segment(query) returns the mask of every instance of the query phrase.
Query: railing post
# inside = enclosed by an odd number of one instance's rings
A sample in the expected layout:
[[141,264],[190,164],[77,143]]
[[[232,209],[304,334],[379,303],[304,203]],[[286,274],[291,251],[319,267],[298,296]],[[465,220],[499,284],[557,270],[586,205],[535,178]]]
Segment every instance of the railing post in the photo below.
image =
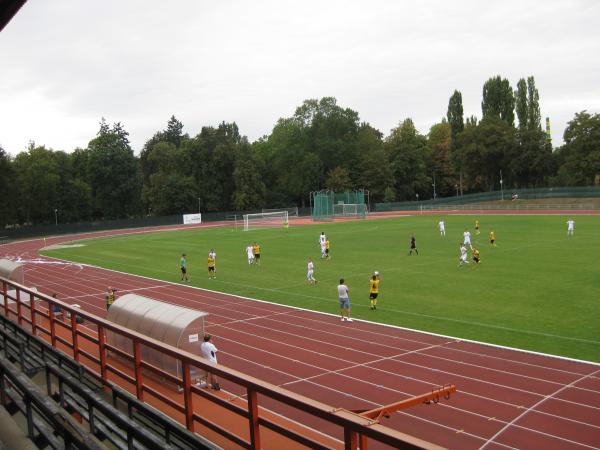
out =
[[56,336],[55,317],[54,306],[52,303],[48,302],[49,323],[50,329],[51,344],[53,348],[56,348]]
[[8,319],[8,304],[7,287],[7,283],[4,281],[2,281],[2,287],[3,287],[2,291],[4,299],[4,306],[5,312],[4,314],[7,319]]
[[75,361],[79,362],[79,355],[77,326],[76,315],[73,311],[71,314],[71,320],[72,340],[73,356],[75,360]]
[[136,338],[133,342],[134,358],[134,368],[136,384],[136,394],[138,399],[142,401],[144,397],[143,384],[143,379],[141,363],[141,349],[140,343]]
[[253,449],[261,449],[261,441],[259,423],[258,405],[258,401],[257,392],[249,387],[247,389],[248,406],[249,418],[249,427],[251,443]]
[[358,433],[346,427],[345,429],[344,427],[344,449],[347,450],[358,450]]
[[19,326],[22,327],[22,320],[21,299],[21,292],[19,288],[16,288],[16,296],[17,316],[17,321]]
[[36,333],[37,327],[36,321],[35,304],[35,300],[34,295],[35,294],[31,293],[29,294],[30,298],[30,309],[31,319],[32,333],[35,337]]
[[191,382],[190,367],[188,361],[183,360],[182,363],[183,394],[184,398],[186,428],[194,433],[193,407],[193,403],[191,389]]
[[100,369],[101,377],[104,382],[108,381],[107,380],[107,354],[105,345],[106,343],[106,332],[103,326],[99,324],[97,325],[98,335],[99,349]]

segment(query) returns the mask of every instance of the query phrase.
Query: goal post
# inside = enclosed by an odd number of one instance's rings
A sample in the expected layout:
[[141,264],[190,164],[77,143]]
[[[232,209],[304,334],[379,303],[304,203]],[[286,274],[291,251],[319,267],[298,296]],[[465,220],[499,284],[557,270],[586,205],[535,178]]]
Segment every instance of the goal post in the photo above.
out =
[[263,208],[261,213],[267,213],[276,212],[287,211],[289,217],[298,217],[299,215],[298,207],[296,206],[294,207],[281,208],[271,209],[267,209]]
[[244,223],[244,231],[255,229],[286,227],[289,225],[289,215],[287,210],[281,210],[283,211],[263,212],[264,213],[247,214],[243,215]]
[[347,203],[339,203],[333,205],[333,213],[334,217],[360,217],[365,218],[367,209],[366,204],[362,203],[355,203],[351,204]]

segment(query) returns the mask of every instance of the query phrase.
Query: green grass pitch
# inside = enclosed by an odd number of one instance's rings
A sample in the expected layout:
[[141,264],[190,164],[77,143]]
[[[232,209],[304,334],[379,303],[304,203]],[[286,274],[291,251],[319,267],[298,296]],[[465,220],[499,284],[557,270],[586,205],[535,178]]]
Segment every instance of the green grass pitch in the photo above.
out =
[[[247,231],[234,230],[230,227],[163,232],[88,240],[85,246],[42,252],[46,255],[179,283],[179,258],[184,251],[187,255],[190,285],[330,313],[340,313],[336,287],[341,276],[350,288],[352,316],[356,318],[535,351],[600,362],[600,281],[596,251],[600,243],[600,217],[577,216],[575,237],[566,237],[566,216],[491,216],[480,216],[481,235],[474,235],[475,216],[446,216],[446,237],[440,237],[437,225],[440,216],[420,216]],[[458,267],[459,245],[466,227],[473,233],[473,243],[481,252],[482,264]],[[369,310],[368,280],[374,269],[381,273],[381,287],[377,311]],[[261,267],[248,267],[244,247],[256,241],[262,245]],[[331,261],[321,260],[318,237],[323,230],[331,240]],[[206,258],[211,247],[217,251],[217,280],[208,280]],[[317,285],[307,285],[305,281],[308,256],[314,259]],[[419,256],[408,256],[411,233],[416,235]],[[490,247],[487,234],[491,228],[497,233],[497,248]]]

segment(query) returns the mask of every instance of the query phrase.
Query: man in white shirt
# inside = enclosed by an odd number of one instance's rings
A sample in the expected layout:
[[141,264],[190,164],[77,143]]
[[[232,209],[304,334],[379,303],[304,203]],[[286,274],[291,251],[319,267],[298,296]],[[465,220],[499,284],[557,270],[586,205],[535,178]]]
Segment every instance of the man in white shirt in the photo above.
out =
[[[344,279],[342,278],[339,283],[338,288],[337,286],[338,291],[338,295],[340,303],[341,321],[347,320],[348,322],[352,322],[352,319],[350,317],[350,307],[349,288],[344,283]],[[346,317],[344,317],[344,310],[346,310]]]
[[307,268],[307,283],[310,284],[315,284],[318,282],[317,281],[314,277],[314,263],[313,263],[311,258],[308,259]]
[[574,234],[574,230],[575,222],[573,219],[569,218],[567,222],[566,222],[568,226],[567,235],[569,236],[573,236]]
[[[211,341],[211,336],[207,334],[204,336],[204,340],[201,346],[201,353],[204,358],[208,359],[211,365],[217,365],[217,359],[216,354],[218,350],[215,345]],[[211,372],[209,372],[208,376],[213,389],[220,390],[220,387],[215,374]]]
[[248,264],[251,265],[254,263],[254,256],[253,247],[251,244],[246,247],[247,256],[248,260]]
[[319,237],[319,244],[322,248],[323,247],[327,239],[326,234],[325,236],[324,232],[321,232],[321,235]]
[[471,239],[471,235],[470,231],[466,230],[465,230],[463,234],[464,238],[463,244],[464,246],[469,245],[472,251]]
[[445,223],[443,219],[441,220],[440,220],[438,224],[440,233],[441,236],[445,236]]
[[461,252],[459,259],[459,266],[461,266],[465,264],[469,264],[467,257],[467,250],[465,244],[461,244],[460,247],[460,254]]

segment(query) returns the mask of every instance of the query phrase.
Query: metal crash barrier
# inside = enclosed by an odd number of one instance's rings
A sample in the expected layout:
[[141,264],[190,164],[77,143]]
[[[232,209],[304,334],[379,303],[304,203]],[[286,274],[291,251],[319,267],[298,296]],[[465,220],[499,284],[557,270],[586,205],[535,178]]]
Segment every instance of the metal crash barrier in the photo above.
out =
[[[102,383],[108,386],[118,385],[132,391],[137,398],[161,409],[173,411],[169,415],[183,422],[188,430],[217,436],[242,448],[253,449],[268,448],[268,442],[263,435],[275,436],[309,448],[324,449],[340,446],[330,444],[341,439],[346,450],[365,450],[370,443],[380,443],[398,449],[437,449],[441,447],[381,425],[378,420],[368,418],[342,408],[335,408],[220,365],[213,366],[200,357],[138,333],[4,278],[0,278],[0,314],[39,336],[84,365]],[[193,385],[190,368],[213,373],[240,388],[245,393],[233,401]],[[323,443],[323,434],[297,423],[298,427],[287,426],[285,420],[261,407],[261,404],[279,402],[292,409],[294,415],[310,418],[334,430],[329,444]],[[182,368],[180,377],[151,364],[144,359],[142,347],[150,348],[178,361]],[[109,344],[106,337],[109,331],[130,340],[130,350],[123,350]],[[246,431],[232,431],[220,418],[233,415],[247,423]],[[182,393],[165,394],[155,381],[156,377],[181,387]],[[55,304],[71,317],[63,322],[53,314]],[[207,402],[219,408],[224,412],[216,416],[206,411]],[[117,353],[120,358],[112,358],[109,353]],[[122,365],[121,359],[127,360],[129,365]],[[14,297],[9,291],[15,290]],[[21,298],[29,298],[27,303]]]

